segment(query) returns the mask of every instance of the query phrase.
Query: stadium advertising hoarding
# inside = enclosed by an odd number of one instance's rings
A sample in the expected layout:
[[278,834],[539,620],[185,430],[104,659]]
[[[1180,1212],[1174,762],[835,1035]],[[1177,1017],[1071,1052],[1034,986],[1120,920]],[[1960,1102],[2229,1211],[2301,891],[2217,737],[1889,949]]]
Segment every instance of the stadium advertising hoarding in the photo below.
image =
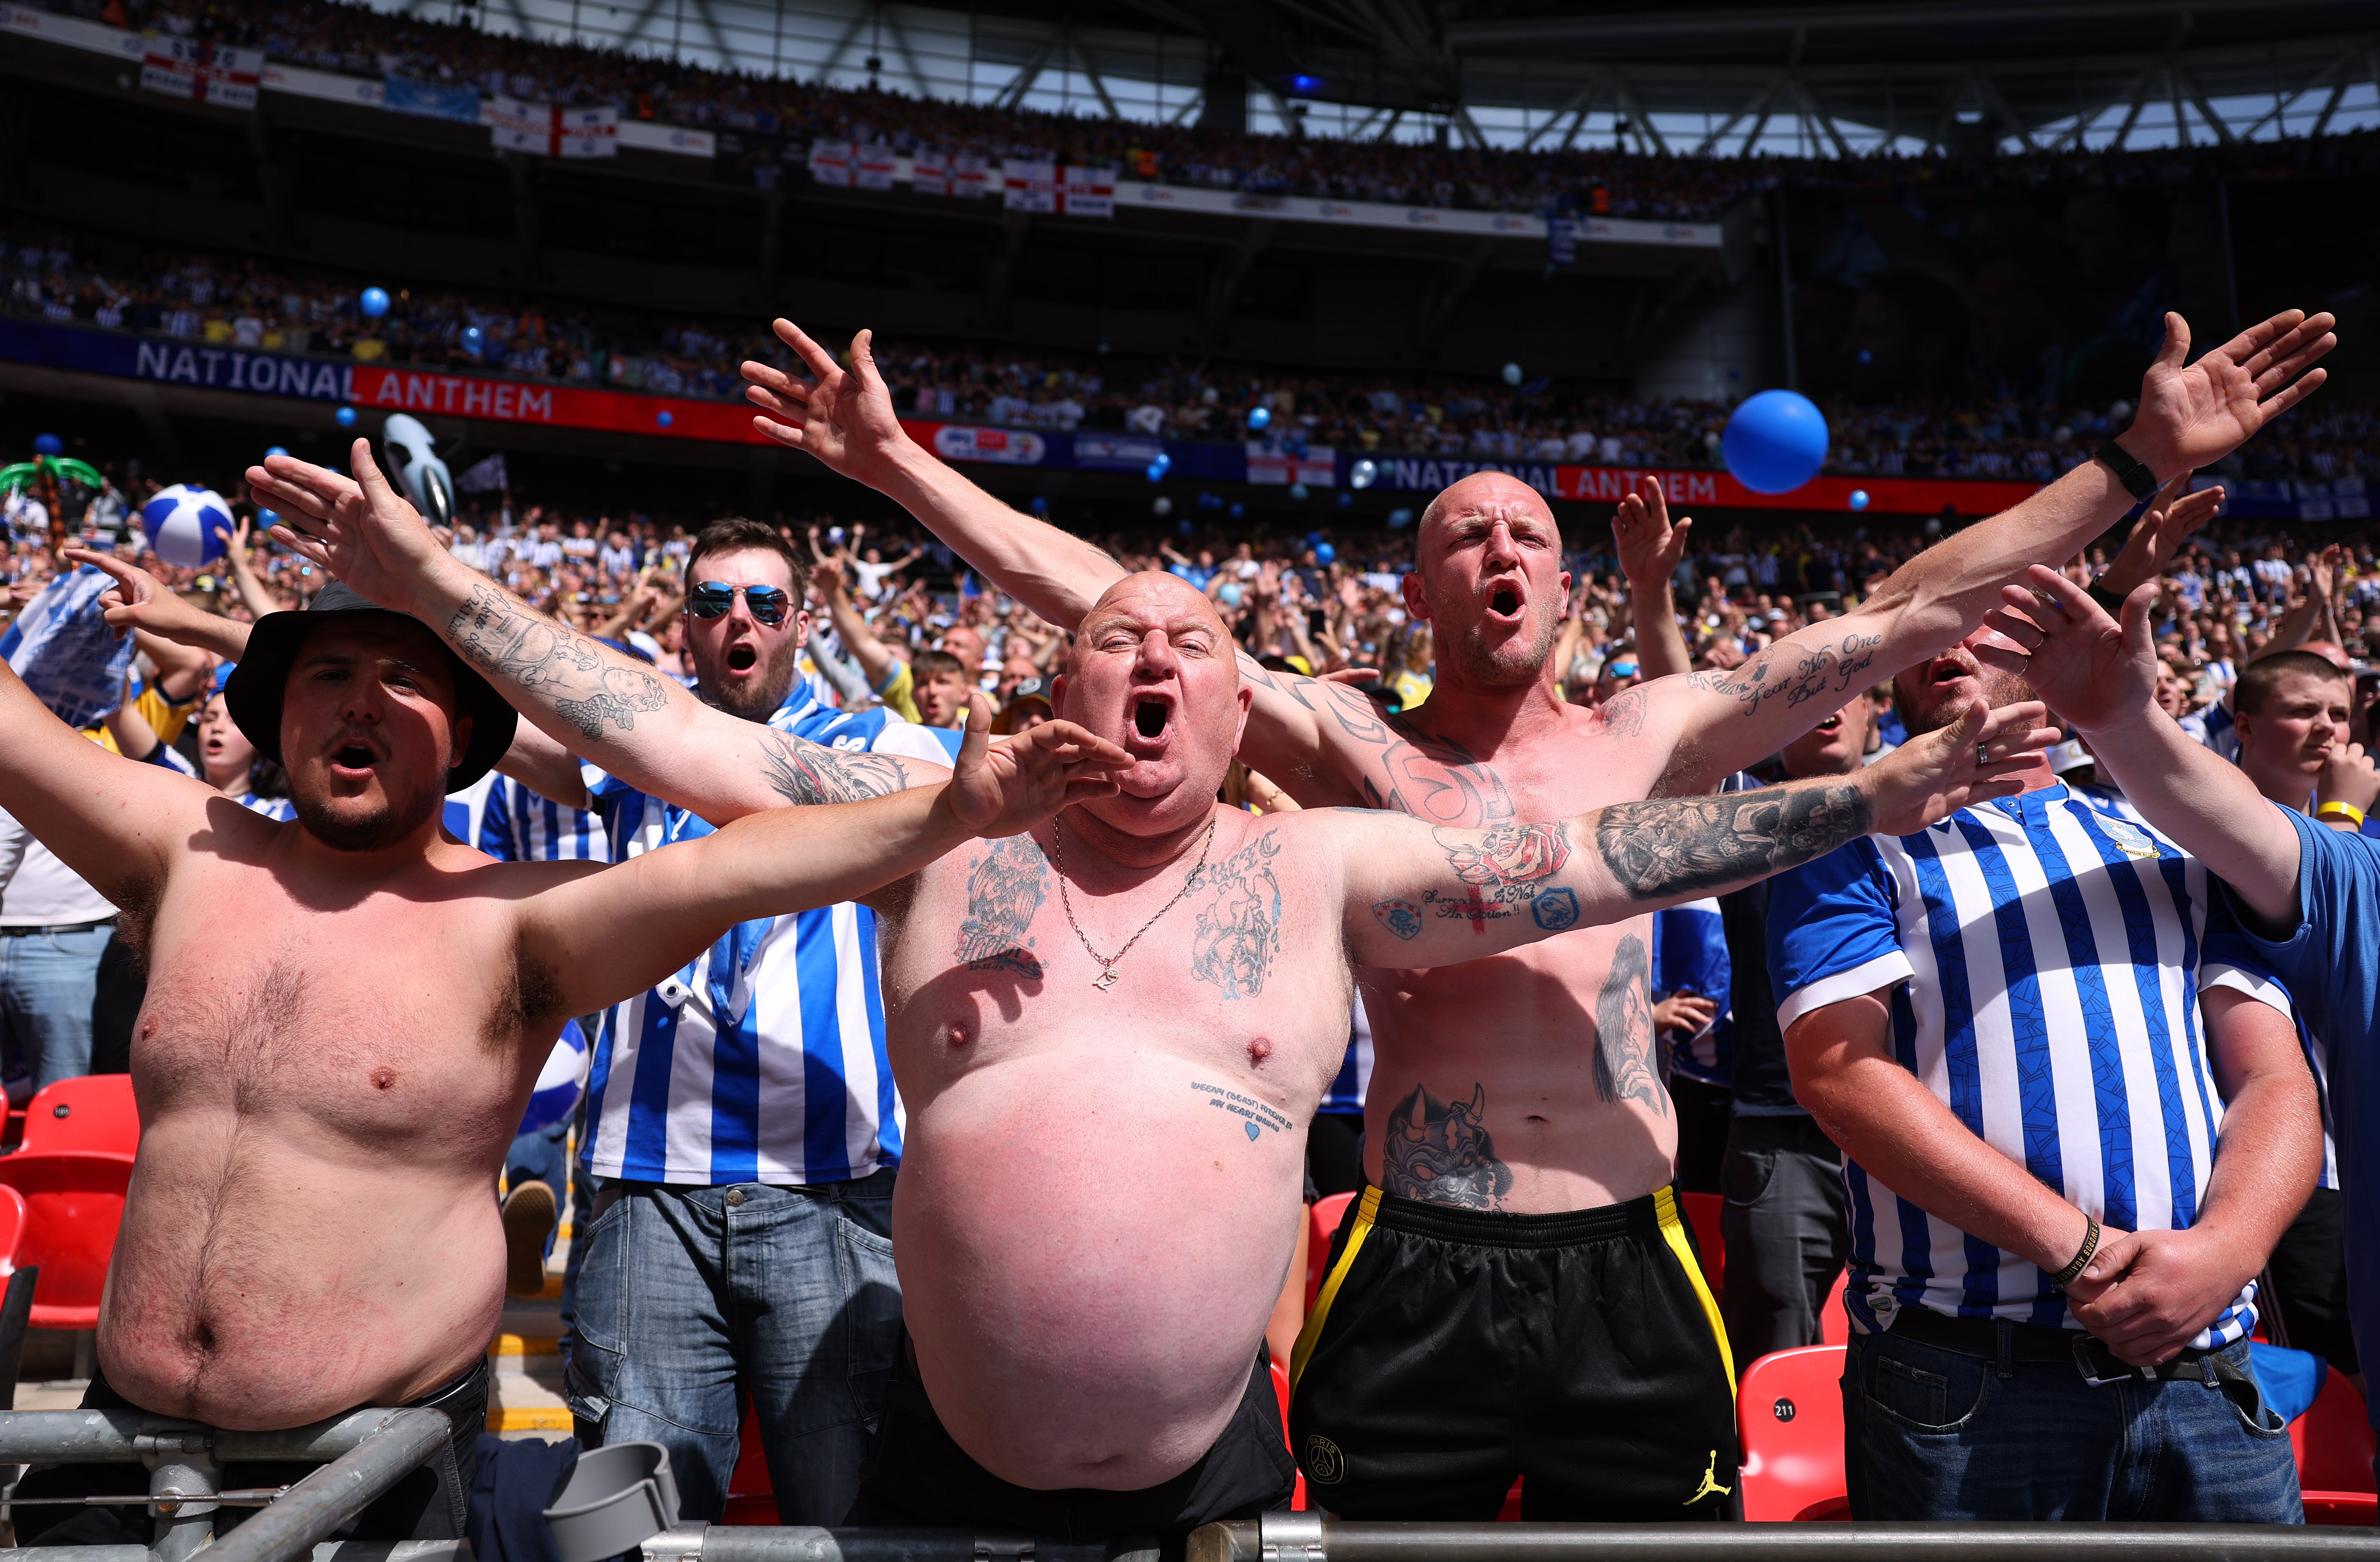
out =
[[[1476,461],[1447,457],[1377,455],[1374,488],[1434,493],[1463,477],[1488,470],[1510,474],[1552,500],[1618,503],[1644,476],[1659,477],[1670,503],[1728,508],[1852,511],[1851,497],[1855,490],[1869,494],[1868,509],[1880,514],[1938,514],[1946,505],[1961,515],[1985,515],[2004,510],[2038,490],[2037,483],[2018,481],[1872,476],[1819,478],[1785,494],[1764,494],[1749,490],[1723,470],[1692,468],[1670,470],[1530,461]],[[1363,457],[1342,454],[1342,465]]]

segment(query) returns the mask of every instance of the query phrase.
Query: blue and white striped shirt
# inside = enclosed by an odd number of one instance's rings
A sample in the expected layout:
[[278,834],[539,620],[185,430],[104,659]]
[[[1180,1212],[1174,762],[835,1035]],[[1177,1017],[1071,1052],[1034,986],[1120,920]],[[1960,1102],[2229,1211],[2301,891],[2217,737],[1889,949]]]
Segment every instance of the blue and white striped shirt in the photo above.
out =
[[[590,1070],[584,1162],[598,1176],[691,1185],[816,1183],[862,1178],[900,1160],[903,1115],[889,1066],[873,913],[847,902],[791,915],[740,924],[673,977],[607,1012]],[[929,733],[880,708],[856,713],[835,711],[798,681],[769,725],[826,745],[949,763],[946,750]],[[588,765],[584,778],[607,827],[613,862],[713,832],[709,823]]]
[[[2112,816],[2058,785],[1967,810],[1915,836],[1866,838],[1773,880],[1768,938],[1780,1030],[1812,1010],[1888,988],[1895,1056],[1976,1135],[2084,1212],[2119,1229],[2186,1229],[2194,1219],[2211,1176],[2222,1110],[2205,1055],[2196,990],[2211,884],[2203,867],[2149,828]],[[1845,1157],[1852,1240],[1849,1311],[1863,1330],[1887,1329],[1898,1307],[2079,1328],[2042,1270],[1926,1213]],[[2193,1342],[2206,1349],[2242,1339],[2254,1326],[2252,1282]]]
[[1359,990],[1353,995],[1351,1038],[1341,1066],[1317,1108],[1318,1112],[1362,1115],[1373,1070],[1373,1040],[1362,995]]
[[601,818],[593,812],[563,805],[540,795],[514,779],[495,776],[483,803],[477,842],[479,849],[500,861],[611,861],[611,847]]

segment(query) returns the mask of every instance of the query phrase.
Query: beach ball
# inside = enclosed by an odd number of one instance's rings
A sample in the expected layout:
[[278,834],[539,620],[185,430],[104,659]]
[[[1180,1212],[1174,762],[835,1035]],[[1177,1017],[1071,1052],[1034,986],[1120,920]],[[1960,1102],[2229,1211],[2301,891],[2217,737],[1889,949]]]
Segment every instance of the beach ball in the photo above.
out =
[[224,556],[226,539],[216,529],[230,530],[234,524],[228,504],[215,491],[188,484],[176,484],[161,490],[141,507],[141,524],[151,548],[164,560],[174,565],[195,567]]
[[1730,418],[1721,441],[1725,462],[1730,474],[1748,490],[1764,494],[1786,493],[1801,487],[1818,472],[1828,448],[1828,432],[1823,414],[1809,399],[1791,391],[1769,389],[1744,400]]

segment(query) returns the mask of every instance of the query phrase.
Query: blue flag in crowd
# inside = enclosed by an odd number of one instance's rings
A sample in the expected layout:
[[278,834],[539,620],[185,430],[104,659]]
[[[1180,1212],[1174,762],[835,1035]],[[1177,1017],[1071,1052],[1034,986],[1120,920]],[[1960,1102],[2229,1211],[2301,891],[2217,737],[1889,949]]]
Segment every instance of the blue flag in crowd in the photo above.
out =
[[480,93],[475,87],[419,81],[392,75],[384,78],[382,106],[392,112],[452,119],[473,125],[480,122]]
[[99,598],[115,584],[111,575],[85,564],[54,580],[34,598],[0,638],[0,656],[58,718],[75,728],[89,726],[116,708],[137,648],[129,633],[119,637],[104,623]]

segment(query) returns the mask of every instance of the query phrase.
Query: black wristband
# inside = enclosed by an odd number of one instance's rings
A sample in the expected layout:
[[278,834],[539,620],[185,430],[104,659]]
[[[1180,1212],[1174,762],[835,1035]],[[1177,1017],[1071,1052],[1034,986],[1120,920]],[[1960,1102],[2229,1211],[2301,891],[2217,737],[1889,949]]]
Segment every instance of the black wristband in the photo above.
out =
[[2129,492],[2137,500],[2146,502],[2154,497],[2159,486],[2155,475],[2148,466],[2133,457],[2111,439],[2105,442],[2095,454],[2095,458],[2112,471]]
[[2079,1251],[2064,1268],[2049,1277],[2052,1288],[2061,1291],[2079,1277],[2095,1254],[2101,1237],[2101,1229],[2096,1220],[2086,1213],[2086,1233]]
[[2120,620],[2125,599],[2095,581],[2086,588],[2089,598],[2112,617]]

